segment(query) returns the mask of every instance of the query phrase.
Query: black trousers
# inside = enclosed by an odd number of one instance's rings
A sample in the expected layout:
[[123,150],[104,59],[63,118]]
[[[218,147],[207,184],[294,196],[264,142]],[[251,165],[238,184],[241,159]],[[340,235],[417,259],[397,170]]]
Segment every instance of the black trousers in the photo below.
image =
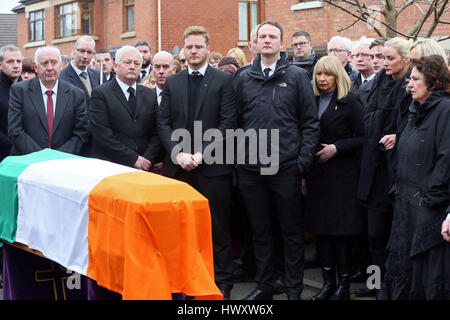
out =
[[372,210],[368,209],[368,227],[369,245],[370,251],[372,258],[373,263],[380,267],[382,278],[385,273],[385,267],[387,255],[386,247],[388,243],[390,235],[393,216],[393,214],[391,213]]
[[351,267],[350,256],[352,245],[353,240],[355,236],[349,235],[340,236],[322,235],[316,235],[317,243],[317,248],[322,267],[335,269],[337,266],[338,274],[342,275],[351,273]]
[[214,177],[207,177],[200,172],[195,170],[189,172],[179,169],[174,178],[185,182],[193,187],[208,199],[211,213],[213,249],[214,266],[215,280],[216,284],[220,287],[232,285],[232,269],[233,265],[232,242],[230,227],[231,203],[231,175],[218,176]]
[[284,254],[284,269],[286,293],[301,293],[303,289],[304,257],[303,228],[303,218],[301,210],[301,176],[298,167],[294,165],[289,168],[281,170],[275,175],[260,175],[238,167],[239,187],[240,193],[247,211],[253,235],[253,244],[256,266],[255,280],[260,290],[271,291],[274,271],[275,250],[281,249],[274,244],[274,215],[277,215],[280,225],[282,243]]

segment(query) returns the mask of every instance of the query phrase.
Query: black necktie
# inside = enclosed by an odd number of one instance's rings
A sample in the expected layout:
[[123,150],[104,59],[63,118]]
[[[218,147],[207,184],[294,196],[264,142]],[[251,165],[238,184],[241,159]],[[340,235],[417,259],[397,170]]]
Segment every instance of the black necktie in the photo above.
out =
[[146,75],[146,70],[141,70],[141,81]]
[[369,80],[363,80],[362,83],[363,84]]
[[201,73],[198,71],[193,71],[191,74],[191,76],[196,77],[201,76]]
[[84,72],[81,72],[79,76],[85,79],[87,79],[87,73],[83,71]]
[[134,115],[136,106],[136,104],[135,89],[133,87],[129,87],[127,91],[130,93],[129,99],[128,100],[129,106],[133,115]]
[[265,68],[264,71],[265,78],[268,78],[269,76],[269,74],[271,70],[270,68]]

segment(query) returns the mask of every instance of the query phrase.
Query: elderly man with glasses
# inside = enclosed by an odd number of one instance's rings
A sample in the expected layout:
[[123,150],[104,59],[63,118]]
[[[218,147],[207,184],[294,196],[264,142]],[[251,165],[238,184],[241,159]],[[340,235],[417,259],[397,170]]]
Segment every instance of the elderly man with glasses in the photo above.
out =
[[358,71],[358,75],[352,80],[351,88],[351,92],[352,92],[358,95],[361,85],[371,80],[375,77],[375,74],[373,66],[373,55],[370,49],[371,40],[367,39],[363,39],[357,44],[355,48],[355,52],[353,56],[356,62],[356,67]]
[[352,81],[358,76],[358,72],[351,67],[349,61],[352,56],[352,43],[350,39],[343,37],[338,36],[334,36],[329,40],[327,47],[328,51],[328,55],[334,55],[340,60],[346,71]]
[[[61,72],[60,79],[65,81],[83,90],[87,101],[89,101],[92,90],[96,87],[100,85],[100,72],[89,67],[94,56],[95,52],[95,40],[89,36],[82,36],[76,40],[72,53],[73,60]],[[106,82],[105,77],[103,82]]]
[[292,37],[292,46],[294,54],[293,63],[295,65],[306,70],[311,81],[313,76],[313,72],[315,65],[319,59],[316,55],[311,42],[311,38],[309,33],[305,31],[299,31],[294,33]]

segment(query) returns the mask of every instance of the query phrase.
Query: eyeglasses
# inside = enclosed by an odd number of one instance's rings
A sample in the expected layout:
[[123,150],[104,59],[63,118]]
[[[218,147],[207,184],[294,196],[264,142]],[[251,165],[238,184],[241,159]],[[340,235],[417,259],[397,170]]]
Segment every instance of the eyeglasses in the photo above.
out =
[[293,47],[297,48],[302,47],[310,43],[311,42],[306,42],[308,41],[304,42],[293,43],[292,46]]
[[91,50],[79,49],[81,48],[76,48],[76,49],[79,53],[83,54],[87,53],[89,55],[93,55],[94,53],[95,52]]
[[328,49],[328,53],[330,53],[328,54],[333,53],[347,52],[350,50],[344,49]]
[[372,58],[372,60],[374,56],[372,54],[362,53],[356,53],[358,54],[353,54],[352,57],[355,58],[360,58],[358,57],[367,58]]

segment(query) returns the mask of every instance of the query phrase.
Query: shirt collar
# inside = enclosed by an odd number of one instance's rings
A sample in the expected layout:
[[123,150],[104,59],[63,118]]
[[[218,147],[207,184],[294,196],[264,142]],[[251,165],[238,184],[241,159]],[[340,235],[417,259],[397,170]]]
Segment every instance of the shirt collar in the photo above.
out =
[[197,70],[193,70],[189,65],[188,68],[188,72],[190,76],[193,73],[191,72],[197,71],[204,76],[207,68],[208,67],[208,63],[206,61],[205,63],[201,68]]
[[164,90],[159,89],[158,85],[157,87],[156,85],[156,93],[159,98],[160,93]]
[[364,82],[364,80],[368,81],[372,80],[375,76],[377,74],[373,73],[372,75],[367,78],[363,78],[365,77],[361,74],[360,73],[361,77],[361,82]]
[[264,74],[264,69],[269,68],[270,68],[272,72],[274,72],[276,67],[277,62],[276,62],[269,66],[265,66],[262,62],[261,60],[261,69]]
[[141,68],[141,73],[143,69],[144,70],[146,71],[146,75],[149,75],[150,74],[151,64],[146,68],[142,69]]
[[77,68],[73,63],[73,61],[71,61],[71,65],[74,69],[78,76],[81,76],[79,75],[83,72],[89,73],[87,71],[87,67],[85,71],[83,71]]
[[57,95],[58,83],[59,80],[56,81],[55,86],[51,89],[47,89],[43,84],[39,78],[40,88],[41,86],[42,95],[46,95],[46,91],[51,90],[52,90],[55,95]]
[[[117,77],[115,78],[120,87],[126,96],[127,96],[128,90],[128,89],[130,86],[123,82]],[[135,81],[134,83],[131,87],[136,91],[137,85]]]

